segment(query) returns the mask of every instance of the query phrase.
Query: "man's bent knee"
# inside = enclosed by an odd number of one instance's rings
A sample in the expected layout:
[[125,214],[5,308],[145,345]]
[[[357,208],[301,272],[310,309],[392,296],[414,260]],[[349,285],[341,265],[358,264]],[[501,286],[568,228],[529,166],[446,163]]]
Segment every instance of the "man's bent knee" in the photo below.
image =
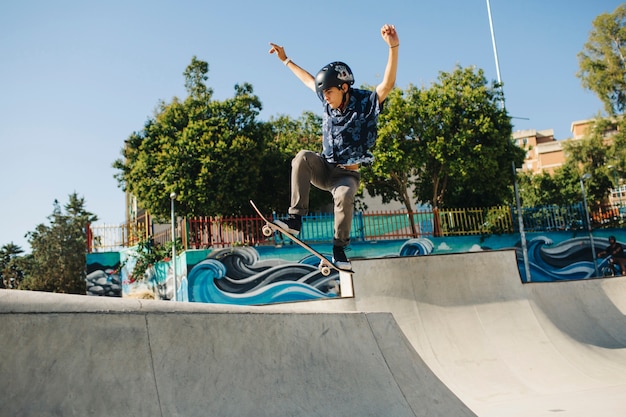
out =
[[296,166],[306,161],[312,155],[317,156],[317,154],[311,151],[307,150],[300,150],[292,160],[292,166]]

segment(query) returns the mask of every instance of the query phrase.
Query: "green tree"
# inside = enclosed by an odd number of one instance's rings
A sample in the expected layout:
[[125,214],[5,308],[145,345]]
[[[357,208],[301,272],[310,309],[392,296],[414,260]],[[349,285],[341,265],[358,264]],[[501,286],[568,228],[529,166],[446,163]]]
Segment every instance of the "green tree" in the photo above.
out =
[[248,200],[258,194],[261,185],[262,155],[269,131],[264,124],[256,120],[262,106],[250,84],[236,85],[234,97],[220,102],[212,99],[212,91],[203,83],[207,79],[208,65],[194,57],[184,73],[186,80],[185,84],[189,96],[182,102],[175,97],[170,104],[162,103],[155,117],[147,122],[142,131],[131,134],[122,151],[123,157],[112,164],[120,171],[116,176],[121,187],[137,197],[142,207],[156,217],[167,218],[170,207],[170,193],[177,193],[177,211],[184,215],[200,215],[237,214],[250,211]]
[[[381,196],[383,203],[394,201],[401,202],[406,208],[409,213],[413,213],[414,209],[411,198],[412,192],[426,162],[416,128],[419,124],[419,111],[417,105],[421,91],[411,85],[406,92],[395,88],[388,96],[385,102],[385,109],[379,117],[379,129],[377,141],[373,151],[375,158],[374,163],[370,166],[363,167],[362,172],[363,183],[371,196]],[[413,233],[417,233],[413,216],[409,216]],[[418,197],[422,202],[429,200]]]
[[511,198],[511,185],[513,181],[512,162],[518,167],[523,162],[524,152],[514,145],[511,138],[512,129],[509,116],[500,106],[503,99],[501,88],[495,84],[489,85],[481,69],[456,67],[452,73],[441,72],[436,83],[428,88],[409,87],[404,94],[396,91],[387,100],[385,113],[381,115],[379,135],[374,154],[376,159],[371,169],[366,171],[367,189],[374,195],[380,195],[387,201],[396,200],[402,202],[408,208],[412,207],[405,190],[411,186],[417,201],[439,207],[449,206],[460,207],[486,206],[499,204]]
[[609,177],[614,188],[624,184],[622,179],[626,177],[626,118],[622,115],[615,118],[602,119],[596,120],[597,130],[604,132],[610,132],[610,145],[608,151],[606,163],[604,167],[606,170],[605,174]]
[[64,206],[65,212],[61,208],[59,202],[55,200],[53,213],[48,217],[50,225],[39,224],[34,231],[27,234],[32,251],[28,266],[28,274],[23,283],[24,289],[52,292],[85,294],[86,290],[85,278],[87,245],[86,228],[87,224],[97,220],[97,216],[85,210],[85,200],[74,193],[69,196],[69,202]]
[[24,257],[19,256],[24,252],[21,247],[12,242],[4,245],[0,249],[0,288],[14,289],[19,287],[24,277]]
[[208,79],[209,66],[207,62],[199,60],[194,55],[190,64],[183,73],[185,80],[185,87],[189,97],[193,97],[199,100],[206,99],[204,100],[209,100],[213,94],[213,90],[207,87],[205,83]]
[[560,167],[552,174],[545,172],[534,174],[527,172],[518,175],[518,181],[522,206],[531,207],[557,205],[566,206],[580,202],[582,197],[581,193],[579,169],[573,164],[565,164]]
[[493,206],[511,200],[511,186],[513,182],[513,165],[521,166],[525,153],[511,139],[512,127],[509,116],[501,104],[504,100],[502,90],[497,83],[488,84],[481,69],[457,67],[452,73],[440,73],[439,81],[426,91],[422,99],[423,107],[422,122],[425,127],[421,136],[425,139],[425,151],[429,158],[424,179],[431,177],[432,181],[424,181],[419,185],[422,191],[431,191],[434,205],[440,206],[463,207]]
[[517,179],[520,193],[521,206],[532,207],[556,204],[554,200],[554,196],[557,192],[558,187],[550,174],[546,172],[535,174],[528,172],[523,172],[518,175]]
[[[321,151],[322,145],[322,121],[320,116],[310,112],[305,112],[297,119],[293,119],[288,116],[283,115],[269,119],[268,126],[271,131],[270,136],[263,154],[262,184],[271,185],[271,187],[265,188],[266,192],[258,196],[259,202],[263,208],[276,210],[285,213],[290,203],[290,184],[291,162],[293,158],[300,150],[305,149],[316,151]],[[326,204],[332,202],[331,195],[312,186],[309,205],[311,211],[320,210]]]
[[[563,143],[563,149],[567,156],[565,163],[554,174],[561,174],[563,181],[563,189],[576,188],[580,189],[579,180],[585,174],[590,174],[591,178],[586,183],[586,191],[588,195],[588,199],[591,204],[599,204],[605,200],[612,185],[612,181],[608,167],[616,153],[616,145],[615,140],[610,146],[606,133],[613,128],[609,119],[597,118],[586,136],[578,141],[567,141]],[[580,191],[578,191],[578,201],[580,201]],[[572,185],[577,183],[577,187]]]
[[594,92],[604,104],[606,111],[610,114],[622,114],[626,108],[626,5],[622,4],[615,9],[613,13],[606,13],[598,16],[593,22],[593,28],[583,50],[578,55],[580,69],[577,75],[581,80],[584,87]]

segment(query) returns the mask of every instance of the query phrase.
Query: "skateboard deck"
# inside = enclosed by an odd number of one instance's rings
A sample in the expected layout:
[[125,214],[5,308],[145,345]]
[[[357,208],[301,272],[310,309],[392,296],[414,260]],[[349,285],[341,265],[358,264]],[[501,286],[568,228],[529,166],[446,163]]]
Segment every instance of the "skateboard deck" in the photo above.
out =
[[320,263],[319,268],[322,275],[327,276],[331,273],[331,270],[335,270],[340,273],[340,278],[342,273],[353,274],[354,270],[341,269],[323,255],[293,235],[265,217],[256,206],[252,200],[250,200],[250,204],[265,223],[262,230],[264,235],[268,238],[275,230],[283,234],[309,252],[313,255],[320,259]]

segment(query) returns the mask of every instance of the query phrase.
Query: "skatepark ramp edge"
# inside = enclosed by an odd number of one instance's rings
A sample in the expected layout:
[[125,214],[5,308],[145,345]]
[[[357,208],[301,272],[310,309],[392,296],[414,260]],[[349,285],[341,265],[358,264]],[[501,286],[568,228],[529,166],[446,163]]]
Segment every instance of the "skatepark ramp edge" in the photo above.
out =
[[0,361],[0,416],[233,416],[317,416],[321,415],[398,416],[471,416],[475,415],[430,371],[402,333],[390,313],[357,313],[293,312],[280,306],[260,307],[243,307],[126,299],[118,299],[0,290],[0,347],[6,360]]

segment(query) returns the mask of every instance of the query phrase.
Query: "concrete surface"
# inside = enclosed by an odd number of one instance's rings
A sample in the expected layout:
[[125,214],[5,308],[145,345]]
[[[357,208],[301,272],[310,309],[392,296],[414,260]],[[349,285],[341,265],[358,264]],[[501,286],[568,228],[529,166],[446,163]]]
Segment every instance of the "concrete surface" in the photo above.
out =
[[514,251],[495,251],[452,255],[354,260],[353,298],[260,307],[234,307],[135,300],[121,300],[0,290],[0,416],[235,416],[477,416],[519,417],[523,416],[608,417],[626,416],[626,277],[570,282],[521,284]]
[[79,296],[0,290],[0,416],[108,416],[475,416],[439,381],[412,348],[389,313],[294,313],[279,307],[238,307]]
[[297,310],[319,309],[330,311],[392,312],[400,327],[420,356],[434,373],[466,404],[479,416],[568,416],[614,417],[626,415],[626,277],[579,281],[521,284],[514,251],[495,251],[453,255],[359,260],[353,261],[355,299],[301,304],[292,306]]

